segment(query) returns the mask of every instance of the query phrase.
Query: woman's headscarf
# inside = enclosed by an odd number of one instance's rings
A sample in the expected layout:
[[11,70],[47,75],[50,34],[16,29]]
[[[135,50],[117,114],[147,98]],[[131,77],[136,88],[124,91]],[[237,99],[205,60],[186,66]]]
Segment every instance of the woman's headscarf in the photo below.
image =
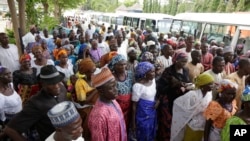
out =
[[19,62],[21,63],[26,60],[29,60],[30,62],[31,58],[29,54],[22,54],[20,57]]
[[84,59],[83,58],[79,64],[79,68],[77,69],[81,72],[86,72],[91,71],[89,70],[95,66],[95,63],[91,60],[93,59],[87,58]]
[[58,60],[61,54],[62,55],[68,55],[66,50],[65,49],[61,49],[57,51],[55,55],[55,59]]
[[243,100],[241,101],[247,102],[245,101],[250,101],[250,85],[247,85],[244,90],[241,98]]
[[214,82],[214,78],[209,74],[207,73],[204,73],[200,74],[200,75],[196,77],[195,82],[194,82],[196,87],[199,88],[202,86],[206,85],[210,83]]
[[172,60],[174,64],[177,60],[181,59],[189,57],[187,56],[189,55],[185,52],[181,50],[177,50],[174,54]]
[[141,57],[141,62],[148,61],[153,62],[154,58],[152,53],[147,51],[143,53]]
[[147,72],[151,71],[154,67],[154,65],[148,62],[140,62],[137,66],[135,70],[135,75],[136,79],[139,79],[144,78],[147,73]]
[[234,88],[236,88],[237,90],[238,86],[238,85],[230,80],[228,79],[224,79],[219,82],[218,91],[220,93],[227,89]]
[[114,57],[112,59],[108,65],[108,66],[111,71],[114,71],[114,68],[115,64],[116,64],[121,61],[126,61],[125,56],[124,56],[120,54],[119,54]]

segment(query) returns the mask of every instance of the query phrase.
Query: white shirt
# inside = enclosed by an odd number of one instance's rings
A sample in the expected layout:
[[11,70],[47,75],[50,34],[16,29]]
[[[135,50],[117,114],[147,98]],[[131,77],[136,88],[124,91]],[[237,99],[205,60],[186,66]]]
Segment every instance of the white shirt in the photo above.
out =
[[73,69],[73,65],[72,64],[68,62],[67,65],[68,63],[68,67],[67,68],[63,68],[59,66],[56,66],[56,69],[61,72],[65,74],[64,81],[66,82],[70,77],[70,76],[74,74]]
[[[55,141],[54,136],[55,132],[54,132],[44,141]],[[84,138],[80,136],[77,140],[71,140],[74,141],[84,141]]]
[[[0,110],[1,109],[3,109],[3,111],[0,111],[0,116],[2,121],[5,121],[6,120],[6,116],[4,115],[9,114],[11,115],[19,113],[22,109],[22,101],[20,95],[14,90],[13,94],[8,96],[6,96],[1,93],[0,94],[1,95],[2,95],[0,98],[0,104],[1,102],[0,106],[1,106],[1,103],[3,107],[0,107]],[[11,83],[12,88],[13,88],[13,84]]]
[[172,58],[170,55],[168,59],[164,56],[163,55],[156,58],[162,63],[164,68],[166,68],[172,65]]
[[16,71],[14,70],[19,70],[20,68],[19,57],[18,50],[17,46],[13,44],[9,44],[9,48],[3,48],[0,44],[0,60],[1,66],[3,66],[7,68],[12,72]]
[[[35,60],[32,61],[31,59],[31,67],[33,67],[37,69],[37,74],[35,75],[39,75],[42,67],[44,66],[40,66],[35,64]],[[54,65],[54,61],[50,59],[47,59],[47,64],[45,65]]]
[[110,52],[109,46],[106,42],[102,41],[102,43],[98,43],[98,47],[102,50],[102,53],[103,55],[109,52]]
[[124,40],[119,48],[118,46],[118,50],[117,53],[122,55],[125,56],[126,61],[127,59],[127,51],[128,45],[128,41],[126,38],[125,42]]
[[211,69],[206,71],[203,73],[207,73],[211,75],[214,79],[215,83],[219,83],[223,78],[223,77],[222,73],[215,74],[212,70],[213,69]]
[[91,28],[92,29],[87,29],[86,32],[88,34],[91,40],[93,37],[93,33],[96,31],[94,30]]
[[146,86],[142,84],[138,83],[136,83],[133,85],[132,92],[132,101],[136,101],[135,102],[139,101],[139,99],[141,99],[151,101],[155,101],[156,90],[156,86],[155,79],[151,80],[154,82],[149,86]]
[[27,32],[29,33],[25,34],[22,38],[25,49],[27,47],[28,43],[33,42],[35,42],[35,37],[31,32]]

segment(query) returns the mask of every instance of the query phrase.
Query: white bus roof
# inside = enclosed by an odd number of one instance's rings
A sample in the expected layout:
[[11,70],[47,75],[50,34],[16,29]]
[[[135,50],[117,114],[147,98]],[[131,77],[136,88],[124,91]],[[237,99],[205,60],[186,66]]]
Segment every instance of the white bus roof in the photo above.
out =
[[153,19],[157,20],[164,19],[171,19],[175,16],[159,13],[126,13],[125,16],[135,18],[142,18]]
[[215,24],[232,25],[246,26],[250,26],[250,14],[248,13],[181,13],[174,16],[175,21],[176,20],[191,21],[197,22],[201,22]]

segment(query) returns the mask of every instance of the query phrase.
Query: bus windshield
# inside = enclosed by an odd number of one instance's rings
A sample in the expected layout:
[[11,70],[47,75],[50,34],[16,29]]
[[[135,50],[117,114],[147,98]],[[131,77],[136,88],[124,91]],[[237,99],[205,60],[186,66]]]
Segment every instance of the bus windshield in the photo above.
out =
[[[208,39],[207,40],[209,44],[212,40],[216,40],[219,44],[219,42],[223,42],[225,37],[226,37],[227,34],[228,36],[227,30],[227,26],[225,25],[220,25],[210,24],[206,24],[205,31],[204,29],[203,38],[204,36]],[[226,45],[228,45],[227,43]]]
[[158,20],[158,26],[157,24],[158,30],[159,31],[163,33],[166,33],[170,31],[171,21],[171,19],[166,19],[162,20]]
[[180,20],[174,20],[172,24],[171,31],[172,32],[178,32],[180,30],[182,21]]

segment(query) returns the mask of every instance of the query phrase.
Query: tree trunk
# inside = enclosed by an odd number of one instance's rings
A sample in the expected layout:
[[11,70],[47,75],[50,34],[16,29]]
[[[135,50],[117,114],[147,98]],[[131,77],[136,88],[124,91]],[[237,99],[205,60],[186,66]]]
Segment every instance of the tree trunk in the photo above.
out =
[[19,55],[23,54],[22,53],[21,45],[20,42],[19,33],[18,31],[19,25],[16,12],[15,1],[13,0],[8,0],[7,3],[8,1],[8,5],[10,10],[11,16],[11,20],[13,24],[14,33],[16,44],[17,48],[18,46]]
[[26,29],[26,24],[25,11],[25,7],[26,9],[25,5],[25,1],[27,0],[18,0],[18,6],[19,14],[19,18],[20,28],[21,36],[25,35],[26,31],[25,33]]

